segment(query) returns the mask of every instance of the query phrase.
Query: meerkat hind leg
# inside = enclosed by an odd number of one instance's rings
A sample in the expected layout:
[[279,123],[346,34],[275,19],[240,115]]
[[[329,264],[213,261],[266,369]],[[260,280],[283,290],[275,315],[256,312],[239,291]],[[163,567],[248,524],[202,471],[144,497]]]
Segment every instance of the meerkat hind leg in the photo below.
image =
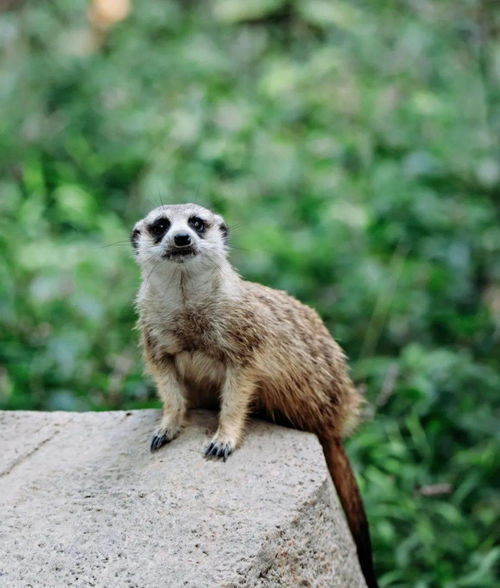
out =
[[160,425],[155,431],[152,438],[150,448],[152,453],[157,450],[174,439],[178,435],[185,420],[186,410],[186,399],[176,377],[171,371],[156,378],[159,395],[163,402],[163,413]]
[[220,413],[219,418],[219,425],[215,434],[204,450],[204,456],[209,457],[222,458],[225,462],[228,457],[233,452],[238,445],[242,437],[253,389],[253,382],[232,368],[229,368],[222,388]]

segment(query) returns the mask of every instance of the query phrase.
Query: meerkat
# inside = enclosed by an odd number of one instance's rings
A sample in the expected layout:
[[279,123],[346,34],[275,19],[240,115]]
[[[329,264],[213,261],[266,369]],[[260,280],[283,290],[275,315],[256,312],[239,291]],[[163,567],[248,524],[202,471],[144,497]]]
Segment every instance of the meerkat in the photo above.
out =
[[131,234],[131,243],[142,273],[142,281],[136,300],[141,341],[147,368],[154,379],[163,405],[162,419],[152,438],[150,451],[155,451],[175,438],[184,424],[188,407],[220,407],[218,428],[204,448],[204,456],[225,460],[241,444],[246,418],[253,411],[280,418],[296,428],[317,434],[355,542],[362,570],[369,588],[378,586],[373,568],[369,530],[358,488],[342,444],[342,437],[350,433],[359,420],[361,397],[348,376],[344,354],[315,311],[284,292],[242,279],[228,261],[228,228],[222,217],[198,204],[162,205],[136,223]]

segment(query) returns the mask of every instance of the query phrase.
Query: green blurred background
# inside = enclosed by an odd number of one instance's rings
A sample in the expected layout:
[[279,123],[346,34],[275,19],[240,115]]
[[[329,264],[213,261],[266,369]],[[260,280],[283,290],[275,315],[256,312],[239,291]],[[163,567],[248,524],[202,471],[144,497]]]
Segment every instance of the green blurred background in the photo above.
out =
[[222,212],[232,229],[232,260],[246,278],[287,290],[317,309],[349,355],[355,382],[367,395],[370,415],[347,446],[359,477],[373,532],[376,563],[382,586],[491,587],[499,584],[499,514],[500,272],[500,11],[495,1],[459,0],[430,1],[224,0],[207,1],[125,0],[26,2],[3,0],[0,18],[1,71],[0,206],[0,403],[1,409],[94,410],[159,406],[151,384],[143,376],[132,304],[139,277],[127,240],[131,225],[152,207],[164,203],[195,201]]

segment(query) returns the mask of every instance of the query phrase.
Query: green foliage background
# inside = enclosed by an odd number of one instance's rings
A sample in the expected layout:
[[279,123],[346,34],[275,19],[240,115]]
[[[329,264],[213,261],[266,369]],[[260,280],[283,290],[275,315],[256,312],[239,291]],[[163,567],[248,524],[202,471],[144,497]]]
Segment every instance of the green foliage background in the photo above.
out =
[[158,203],[195,201],[217,209],[232,226],[233,261],[246,278],[289,291],[318,310],[350,356],[353,378],[366,392],[372,415],[349,443],[372,525],[377,568],[383,586],[485,587],[499,585],[499,497],[500,285],[500,161],[498,147],[500,123],[500,19],[493,1],[463,0],[429,1],[225,0],[197,2],[134,0],[129,17],[106,28],[91,23],[83,0],[54,0],[50,2],[12,3],[0,16],[2,127],[0,142],[0,407],[7,409],[94,410],[158,406],[151,384],[143,378],[132,304],[139,277],[127,241],[131,224]]

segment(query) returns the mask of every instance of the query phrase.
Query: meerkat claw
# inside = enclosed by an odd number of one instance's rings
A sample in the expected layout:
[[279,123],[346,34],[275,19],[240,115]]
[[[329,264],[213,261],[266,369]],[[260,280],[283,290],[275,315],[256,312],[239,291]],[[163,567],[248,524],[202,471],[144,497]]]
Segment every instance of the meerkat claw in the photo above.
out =
[[205,457],[210,457],[221,458],[225,462],[228,456],[233,452],[234,448],[233,443],[229,442],[211,441],[204,451]]
[[152,438],[150,448],[151,452],[154,452],[161,448],[164,445],[169,442],[168,436],[165,434],[155,434]]
[[174,437],[167,432],[161,432],[161,431],[154,434],[151,441],[150,450],[151,452],[155,452],[163,446],[171,441]]
[[233,451],[232,446],[229,446],[229,444],[226,444],[224,451],[223,459],[225,462],[227,458],[232,452]]

